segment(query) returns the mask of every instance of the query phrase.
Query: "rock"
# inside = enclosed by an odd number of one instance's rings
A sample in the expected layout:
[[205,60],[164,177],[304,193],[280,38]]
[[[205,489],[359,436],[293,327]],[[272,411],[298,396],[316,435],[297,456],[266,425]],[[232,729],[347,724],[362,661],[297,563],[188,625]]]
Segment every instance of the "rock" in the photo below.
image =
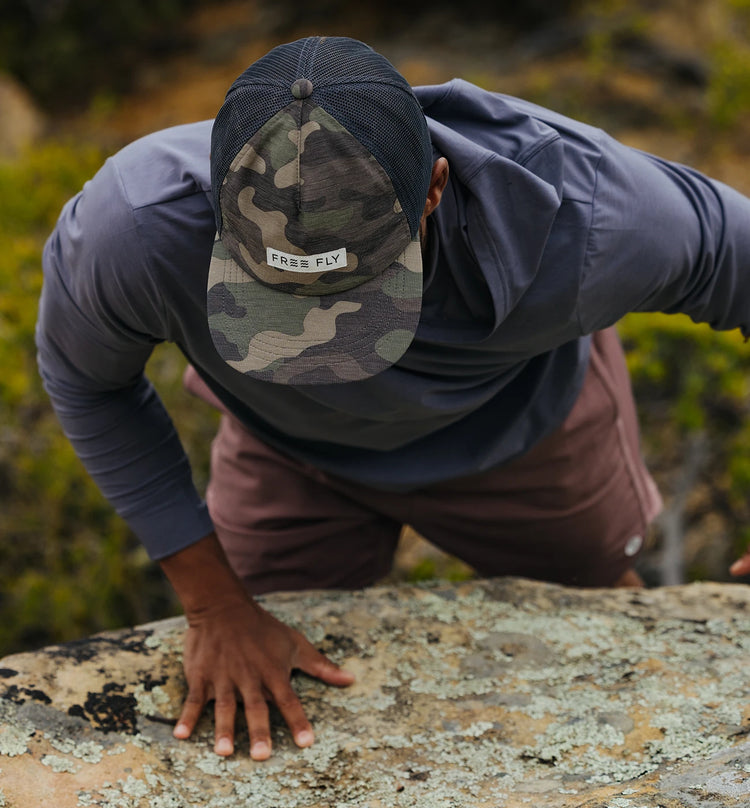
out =
[[582,590],[515,579],[498,579],[464,584],[380,587],[360,592],[315,592],[265,596],[264,605],[358,675],[355,685],[341,691],[304,676],[294,679],[318,738],[311,749],[296,749],[277,713],[273,717],[274,755],[263,764],[248,759],[246,732],[240,730],[237,753],[225,760],[212,753],[212,717],[206,713],[192,741],[175,741],[170,733],[185,691],[179,659],[184,622],[177,618],[0,660],[0,804],[5,808],[102,806],[108,808],[221,808],[244,805],[266,808],[341,806],[447,808],[657,808],[733,808],[750,802],[750,586],[704,583],[653,590]]
[[0,159],[14,158],[23,148],[31,144],[42,132],[44,123],[43,116],[34,103],[29,95],[18,82],[6,75],[0,73]]

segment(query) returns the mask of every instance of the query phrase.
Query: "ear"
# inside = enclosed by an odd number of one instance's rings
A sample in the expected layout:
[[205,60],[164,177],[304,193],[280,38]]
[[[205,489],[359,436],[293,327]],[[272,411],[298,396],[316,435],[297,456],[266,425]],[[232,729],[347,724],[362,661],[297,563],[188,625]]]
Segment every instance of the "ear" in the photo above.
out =
[[449,169],[448,162],[445,157],[440,157],[434,163],[432,169],[430,183],[426,201],[422,216],[422,223],[437,207],[441,201],[442,195],[448,181]]

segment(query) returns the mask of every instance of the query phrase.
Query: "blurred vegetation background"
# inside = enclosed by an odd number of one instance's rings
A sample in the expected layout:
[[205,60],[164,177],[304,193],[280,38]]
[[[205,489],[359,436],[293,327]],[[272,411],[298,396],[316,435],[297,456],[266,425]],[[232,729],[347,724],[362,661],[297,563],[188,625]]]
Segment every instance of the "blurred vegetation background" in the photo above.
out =
[[[59,428],[37,375],[33,334],[41,281],[40,252],[61,208],[109,154],[133,138],[160,127],[213,116],[232,80],[253,60],[277,43],[312,33],[346,34],[363,39],[388,56],[413,84],[440,82],[459,76],[491,89],[526,97],[609,130],[627,143],[697,167],[750,194],[750,0],[533,0],[509,2],[385,0],[375,3],[327,0],[302,8],[291,0],[69,0],[0,0],[0,368],[0,655],[177,613],[178,604],[157,568],[93,486]],[[738,333],[717,333],[679,316],[637,315],[620,323],[642,419],[644,451],[668,504],[640,566],[651,586],[699,579],[728,580],[727,565],[750,543],[750,422],[748,418],[749,350]],[[199,490],[205,487],[216,414],[181,392],[180,378],[185,362],[173,345],[159,346],[147,369],[174,418],[191,457]],[[466,577],[472,570],[429,547],[407,529],[392,578]]]

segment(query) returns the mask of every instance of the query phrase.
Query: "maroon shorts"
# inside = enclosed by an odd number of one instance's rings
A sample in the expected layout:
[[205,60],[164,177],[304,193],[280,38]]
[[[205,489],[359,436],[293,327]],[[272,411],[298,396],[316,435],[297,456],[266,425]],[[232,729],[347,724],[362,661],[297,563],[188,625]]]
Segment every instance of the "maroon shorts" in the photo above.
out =
[[[280,453],[261,442],[225,411],[212,450],[212,466],[207,501],[219,537],[234,568],[252,593],[319,588],[357,588],[372,584],[389,572],[402,527],[407,524],[436,546],[468,563],[482,576],[513,575],[583,586],[609,586],[631,567],[642,548],[648,525],[661,509],[661,498],[641,458],[635,409],[622,347],[613,328],[594,335],[588,372],[578,400],[563,425],[524,456],[494,470],[405,493],[384,492],[330,475]],[[216,406],[221,406],[191,367],[184,376],[187,389]]]

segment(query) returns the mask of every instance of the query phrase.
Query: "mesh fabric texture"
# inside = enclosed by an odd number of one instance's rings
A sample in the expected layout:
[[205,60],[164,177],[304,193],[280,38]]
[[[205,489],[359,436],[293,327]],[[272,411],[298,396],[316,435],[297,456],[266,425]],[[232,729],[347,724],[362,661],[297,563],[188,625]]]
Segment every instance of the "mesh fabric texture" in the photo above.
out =
[[429,185],[432,161],[432,151],[425,118],[410,86],[386,59],[360,41],[341,37],[311,37],[277,47],[251,65],[232,85],[216,118],[212,132],[211,173],[217,231],[221,230],[220,190],[223,179],[237,153],[268,119],[295,100],[290,88],[296,79],[308,78],[314,86],[309,99],[318,104],[359,140],[378,161],[389,176],[408,221],[413,239],[416,235]]

